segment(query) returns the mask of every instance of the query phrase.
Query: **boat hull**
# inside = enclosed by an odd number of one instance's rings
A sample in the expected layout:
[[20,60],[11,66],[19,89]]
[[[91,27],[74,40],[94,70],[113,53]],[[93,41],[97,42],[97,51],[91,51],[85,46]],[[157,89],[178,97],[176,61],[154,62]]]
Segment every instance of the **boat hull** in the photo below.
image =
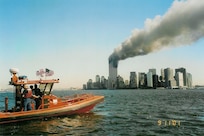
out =
[[104,96],[93,96],[86,99],[75,101],[66,100],[55,106],[50,107],[43,109],[33,110],[29,111],[11,112],[0,112],[0,124],[10,123],[14,122],[18,122],[28,120],[41,119],[49,117],[53,117],[64,116],[69,115],[86,113],[93,109],[95,105],[103,101],[104,100]]

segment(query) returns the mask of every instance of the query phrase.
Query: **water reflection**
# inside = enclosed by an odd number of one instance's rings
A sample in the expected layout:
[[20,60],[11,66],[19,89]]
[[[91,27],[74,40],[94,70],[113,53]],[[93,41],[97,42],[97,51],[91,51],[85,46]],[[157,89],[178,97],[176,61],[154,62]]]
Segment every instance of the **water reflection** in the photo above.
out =
[[98,129],[97,122],[101,120],[102,117],[103,116],[92,113],[88,113],[86,114],[76,115],[67,117],[55,118],[43,120],[29,121],[18,123],[9,124],[3,125],[0,126],[0,135],[25,135],[23,134],[30,135],[50,135],[48,134],[57,135],[86,135],[95,131]]

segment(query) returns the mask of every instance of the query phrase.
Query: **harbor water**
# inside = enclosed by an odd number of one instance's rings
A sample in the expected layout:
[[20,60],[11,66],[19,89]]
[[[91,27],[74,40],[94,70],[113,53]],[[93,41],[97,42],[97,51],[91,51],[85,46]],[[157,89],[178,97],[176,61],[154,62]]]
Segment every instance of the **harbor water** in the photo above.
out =
[[[50,118],[39,120],[35,120],[17,123],[0,125],[0,135],[58,135],[66,136],[64,135],[85,136],[122,136],[120,135],[129,136],[144,136],[148,135],[153,136],[175,135],[179,136],[183,135],[202,136],[204,135],[204,90],[169,90],[165,89],[157,90],[152,89],[142,90],[136,89],[138,90],[101,90],[59,91],[56,90],[53,92],[55,95],[62,96],[83,93],[89,93],[97,95],[105,95],[105,101],[99,104],[89,113],[78,115]],[[13,92],[0,92],[0,109],[4,110],[4,98],[9,96],[9,107],[11,107],[14,102]]]

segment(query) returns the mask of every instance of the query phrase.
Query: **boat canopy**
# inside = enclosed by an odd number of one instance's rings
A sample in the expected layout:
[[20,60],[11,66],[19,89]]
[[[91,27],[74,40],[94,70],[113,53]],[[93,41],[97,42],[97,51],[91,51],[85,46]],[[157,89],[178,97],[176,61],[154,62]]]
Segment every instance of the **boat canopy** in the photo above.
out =
[[46,94],[44,95],[49,95],[51,93],[53,85],[55,84],[53,83],[59,83],[59,79],[53,79],[51,80],[19,80],[15,85],[15,86],[19,86],[33,84],[38,84],[39,86],[39,88],[43,95]]

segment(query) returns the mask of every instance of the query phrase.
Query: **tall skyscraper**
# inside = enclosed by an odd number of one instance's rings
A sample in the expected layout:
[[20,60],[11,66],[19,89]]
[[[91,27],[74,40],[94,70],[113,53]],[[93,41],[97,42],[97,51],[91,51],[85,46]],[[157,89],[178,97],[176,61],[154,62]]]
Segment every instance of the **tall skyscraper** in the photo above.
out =
[[[159,83],[158,79],[158,75],[154,75],[152,76],[153,78],[153,88],[155,89],[159,86],[158,82]],[[160,86],[161,88],[161,83]]]
[[187,73],[187,81],[186,79],[187,83],[187,87],[190,88],[194,87],[192,85],[193,80],[192,82],[192,75],[189,73]]
[[187,81],[186,77],[187,79],[186,73],[186,69],[184,68],[177,68],[179,69],[175,69],[175,73],[179,72],[183,73],[183,85],[186,86],[187,86],[187,82],[185,81]]
[[[173,75],[173,69],[169,68],[164,69],[164,75],[165,75],[165,87],[168,87],[168,88],[172,86],[171,83],[174,83],[175,80]],[[172,82],[173,81],[173,82]],[[173,85],[174,86],[174,85]]]
[[152,79],[153,75],[152,77],[152,72],[149,71],[147,74],[147,87],[148,87],[152,88],[153,86],[153,77]]
[[99,75],[96,75],[95,80],[95,87],[97,88],[101,88],[100,77]]
[[116,89],[117,87],[117,82],[116,84],[117,78],[117,67],[114,67],[113,61],[109,63],[109,70],[108,85],[108,89]]
[[165,79],[164,69],[161,69],[161,72],[160,81],[163,81],[164,83]]
[[107,79],[103,76],[101,76],[101,86],[103,89],[107,89],[108,85],[107,87]]
[[87,83],[87,89],[93,89],[93,84],[92,79],[89,79]]
[[104,84],[105,82],[105,77],[103,76],[101,76],[101,84]]
[[100,76],[98,75],[96,75],[95,82],[98,83],[99,82],[100,84]]
[[146,82],[147,78],[146,80],[146,74],[144,73],[140,73],[138,74],[139,82],[139,88],[146,88],[146,84],[147,80]]
[[177,86],[180,88],[183,88],[184,85],[183,74],[184,73],[178,72],[175,74],[176,82],[177,82]]
[[129,87],[132,88],[137,88],[137,77],[136,72],[130,72],[130,80]]

